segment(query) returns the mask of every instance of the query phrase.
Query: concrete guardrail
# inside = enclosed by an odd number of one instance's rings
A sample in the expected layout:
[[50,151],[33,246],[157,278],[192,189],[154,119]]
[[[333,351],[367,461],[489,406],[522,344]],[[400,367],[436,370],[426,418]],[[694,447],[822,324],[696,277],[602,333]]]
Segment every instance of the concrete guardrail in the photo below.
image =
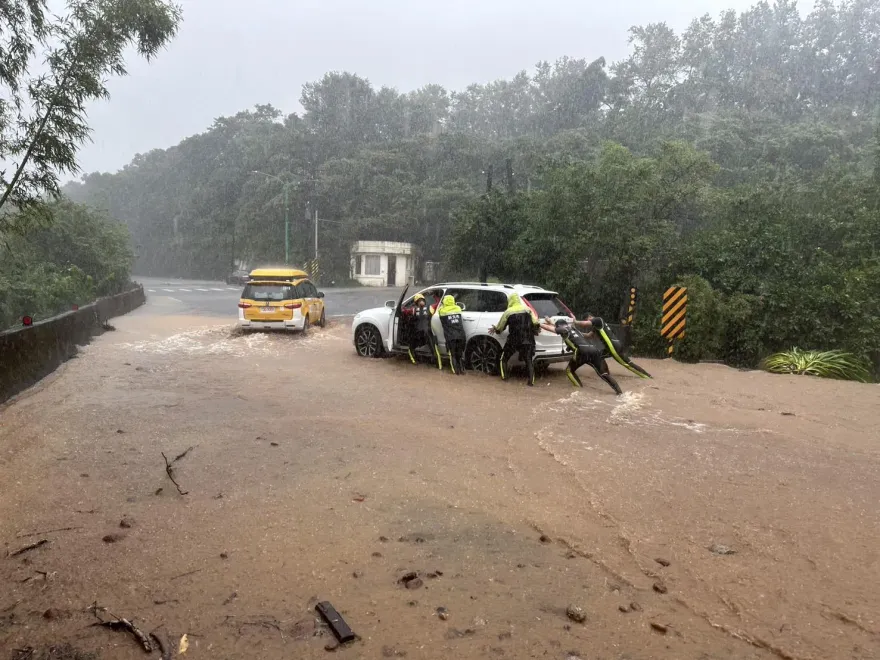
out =
[[77,346],[88,344],[92,337],[102,332],[102,326],[111,318],[125,314],[144,304],[146,298],[142,285],[125,292],[97,300],[76,310],[36,322],[31,326],[15,329],[0,333],[0,403],[33,385],[76,354]]

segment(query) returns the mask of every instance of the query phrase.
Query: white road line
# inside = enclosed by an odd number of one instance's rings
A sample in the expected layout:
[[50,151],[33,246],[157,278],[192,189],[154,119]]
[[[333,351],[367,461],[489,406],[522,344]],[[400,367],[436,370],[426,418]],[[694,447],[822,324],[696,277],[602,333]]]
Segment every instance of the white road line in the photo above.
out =
[[197,288],[196,290],[201,292],[205,292],[209,291],[209,289],[203,288]]
[[181,303],[183,302],[179,299],[172,297],[168,297],[168,299],[173,301],[176,302]]
[[329,318],[339,318],[352,317],[355,315],[353,314],[336,314],[334,315],[329,315]]
[[191,292],[191,290],[190,289],[182,288],[177,291],[186,292]]
[[223,291],[223,289],[219,288],[211,288],[212,291]]
[[227,289],[225,290],[237,291],[240,289],[233,287],[227,287]]
[[155,293],[155,290],[153,289],[148,289],[147,291],[151,293]]
[[163,289],[163,291],[168,292],[174,292],[174,290],[173,289],[169,289],[165,288],[167,289]]

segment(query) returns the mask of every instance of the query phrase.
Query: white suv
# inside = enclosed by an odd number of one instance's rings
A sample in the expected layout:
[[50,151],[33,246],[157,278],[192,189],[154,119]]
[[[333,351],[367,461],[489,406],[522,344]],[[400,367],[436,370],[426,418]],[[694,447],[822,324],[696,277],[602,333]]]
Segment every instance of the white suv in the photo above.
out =
[[[432,285],[420,291],[428,305],[435,305],[445,295],[452,295],[463,311],[462,316],[466,333],[465,364],[469,369],[495,375],[498,369],[501,349],[508,335],[506,330],[499,335],[489,335],[489,328],[499,321],[508,304],[508,298],[511,293],[516,293],[535,310],[539,318],[549,317],[553,320],[575,317],[555,293],[536,286],[459,282]],[[352,326],[352,336],[357,353],[363,357],[379,357],[391,353],[406,352],[411,326],[400,321],[404,311],[414,305],[413,296],[406,298],[407,286],[397,301],[387,301],[384,307],[365,310],[355,315]],[[535,360],[539,366],[569,360],[572,354],[558,335],[543,331],[536,338]],[[442,354],[447,355],[444,336],[439,316],[435,314],[432,319],[432,327]],[[419,351],[430,357],[426,346]]]

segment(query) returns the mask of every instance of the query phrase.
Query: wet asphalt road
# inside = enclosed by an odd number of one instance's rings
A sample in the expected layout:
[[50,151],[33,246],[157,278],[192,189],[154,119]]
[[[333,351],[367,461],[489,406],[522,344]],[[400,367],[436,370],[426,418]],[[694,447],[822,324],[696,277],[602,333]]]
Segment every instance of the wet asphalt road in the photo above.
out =
[[[143,284],[147,296],[161,308],[162,313],[175,314],[191,314],[203,316],[236,318],[237,314],[237,303],[243,287],[220,282],[163,278],[135,277],[135,281]],[[366,287],[346,288],[318,288],[325,293],[327,316],[331,318],[352,316],[365,309],[384,306],[385,301],[398,298],[403,289]]]

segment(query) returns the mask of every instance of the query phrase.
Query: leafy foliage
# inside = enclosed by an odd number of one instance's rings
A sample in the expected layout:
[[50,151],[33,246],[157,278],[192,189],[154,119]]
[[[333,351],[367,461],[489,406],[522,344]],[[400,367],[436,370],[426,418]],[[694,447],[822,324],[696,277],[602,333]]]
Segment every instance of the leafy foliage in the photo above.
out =
[[19,322],[22,316],[27,315],[40,319],[68,310],[73,306],[89,303],[99,296],[113,295],[127,289],[133,257],[126,228],[102,212],[63,200],[50,206],[48,210],[53,220],[51,226],[31,230],[25,235],[10,235],[0,253],[0,327],[9,327]]
[[[180,8],[163,0],[67,0],[68,13],[57,18],[50,14],[46,0],[6,0],[0,3],[0,79],[4,99],[0,103],[0,157],[15,164],[10,173],[0,171],[0,231],[25,230],[43,213],[45,195],[55,196],[59,193],[58,174],[76,172],[76,151],[89,134],[85,110],[91,100],[107,97],[106,79],[112,75],[126,75],[123,55],[129,46],[149,60],[175,35],[180,18]],[[45,60],[48,72],[33,76],[27,72],[31,59],[38,56]]]
[[860,382],[870,382],[870,372],[864,362],[852,354],[840,350],[824,351],[804,351],[796,348],[790,350],[774,354],[766,358],[762,363],[762,367],[771,373],[784,374],[807,375],[845,380],[852,380]]

